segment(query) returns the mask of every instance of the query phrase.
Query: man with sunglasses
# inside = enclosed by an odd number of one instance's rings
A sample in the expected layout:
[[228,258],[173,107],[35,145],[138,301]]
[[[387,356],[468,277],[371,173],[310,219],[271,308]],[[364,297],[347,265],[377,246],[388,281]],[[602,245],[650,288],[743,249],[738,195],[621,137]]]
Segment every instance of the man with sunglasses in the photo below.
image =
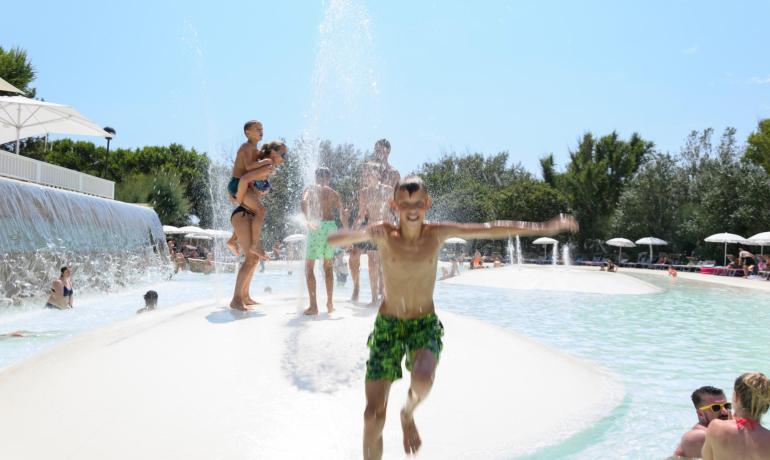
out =
[[692,393],[691,398],[695,408],[698,419],[698,423],[689,431],[682,436],[679,446],[675,450],[674,455],[693,458],[700,458],[702,449],[705,441],[707,427],[713,419],[727,420],[732,418],[731,408],[732,404],[726,400],[725,396],[722,390],[711,386],[705,386],[696,390]]

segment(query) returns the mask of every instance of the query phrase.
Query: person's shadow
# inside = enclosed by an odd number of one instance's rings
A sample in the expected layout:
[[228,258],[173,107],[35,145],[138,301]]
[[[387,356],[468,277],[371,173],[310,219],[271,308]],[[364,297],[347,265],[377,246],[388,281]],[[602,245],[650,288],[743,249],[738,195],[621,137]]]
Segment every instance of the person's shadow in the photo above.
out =
[[206,316],[206,319],[213,324],[220,324],[232,322],[234,321],[265,316],[265,313],[258,311],[241,311],[230,308],[225,308],[220,310],[213,312]]

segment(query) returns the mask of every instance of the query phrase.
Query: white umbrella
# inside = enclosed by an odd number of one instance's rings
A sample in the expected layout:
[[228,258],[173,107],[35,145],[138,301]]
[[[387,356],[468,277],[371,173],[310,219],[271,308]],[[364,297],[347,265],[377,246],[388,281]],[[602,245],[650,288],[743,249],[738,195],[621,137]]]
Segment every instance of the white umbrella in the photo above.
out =
[[652,255],[653,255],[652,250],[652,245],[668,245],[667,241],[654,237],[645,237],[635,241],[637,245],[649,245],[650,264],[653,260]]
[[301,241],[306,239],[306,236],[303,234],[294,234],[287,236],[283,241],[288,243],[290,242],[294,242]]
[[0,96],[0,144],[16,140],[16,153],[19,154],[19,139],[53,133],[83,135],[105,137],[111,137],[111,135],[79,113],[73,107],[36,100],[20,96]]
[[614,239],[607,240],[606,243],[611,246],[617,247],[619,248],[618,263],[620,262],[622,248],[635,247],[636,245],[635,243],[627,239],[623,238],[612,238]]
[[204,229],[202,234],[204,234],[210,236],[214,238],[220,238],[224,239],[229,238],[232,236],[232,232],[226,230],[212,229]]
[[467,242],[466,240],[458,237],[453,237],[445,240],[445,244],[466,244]]
[[724,243],[724,254],[723,265],[726,265],[726,248],[727,244],[732,243],[743,243],[747,240],[741,236],[736,234],[726,233],[719,233],[708,237],[703,240],[707,242],[718,243]]
[[171,234],[182,234],[187,233],[187,232],[178,228],[174,226],[166,225],[162,226],[164,233],[168,235]]
[[196,233],[190,233],[183,236],[187,239],[211,240],[214,238],[212,237],[204,234]]
[[536,239],[531,243],[539,245],[543,245],[544,249],[544,257],[548,256],[547,255],[547,250],[546,246],[550,244],[556,244],[559,242],[558,241],[552,238],[546,237],[541,237]]
[[6,81],[4,79],[0,78],[0,91],[7,92],[17,93],[20,94],[24,94],[23,92]]
[[747,241],[753,243],[753,245],[760,245],[761,249],[761,253],[763,256],[763,249],[765,245],[770,245],[770,232],[762,232],[764,233],[759,233],[748,238]]
[[185,227],[180,227],[178,230],[183,233],[191,233],[200,234],[204,233],[203,229],[200,228],[195,226],[183,226]]

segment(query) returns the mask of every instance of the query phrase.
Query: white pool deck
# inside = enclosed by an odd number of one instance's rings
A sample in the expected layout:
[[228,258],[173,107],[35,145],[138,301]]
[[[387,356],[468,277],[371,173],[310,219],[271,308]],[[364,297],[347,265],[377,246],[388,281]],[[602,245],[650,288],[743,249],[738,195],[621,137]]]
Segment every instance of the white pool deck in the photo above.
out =
[[[274,295],[251,314],[240,314],[223,307],[225,300],[210,300],[153,311],[82,335],[0,373],[0,458],[115,459],[160,458],[210,459],[360,459],[364,398],[365,342],[373,323],[375,310],[335,298],[338,310],[332,317],[324,313],[313,319],[299,315],[298,299]],[[445,328],[444,346],[433,392],[415,416],[424,443],[419,459],[507,458],[558,442],[596,423],[620,403],[624,390],[616,377],[586,361],[578,360],[527,338],[476,320],[438,311]],[[385,458],[404,458],[398,412],[405,398],[408,378],[393,384],[385,429]],[[572,398],[565,404],[564,389],[567,382]]]

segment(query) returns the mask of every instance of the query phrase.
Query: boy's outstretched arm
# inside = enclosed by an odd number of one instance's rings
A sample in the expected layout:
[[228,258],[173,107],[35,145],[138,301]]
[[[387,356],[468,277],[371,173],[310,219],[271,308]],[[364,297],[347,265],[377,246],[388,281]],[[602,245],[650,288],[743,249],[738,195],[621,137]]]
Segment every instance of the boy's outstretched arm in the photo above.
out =
[[327,239],[329,245],[336,246],[346,246],[367,241],[373,241],[377,235],[385,234],[381,223],[354,230],[350,230],[346,229],[337,231],[330,234]]
[[451,237],[456,236],[471,239],[500,239],[515,235],[524,236],[543,236],[552,235],[564,232],[577,232],[578,224],[572,216],[562,214],[545,222],[501,221],[495,221],[479,224],[441,223],[437,224],[440,230],[441,237],[445,239]]

